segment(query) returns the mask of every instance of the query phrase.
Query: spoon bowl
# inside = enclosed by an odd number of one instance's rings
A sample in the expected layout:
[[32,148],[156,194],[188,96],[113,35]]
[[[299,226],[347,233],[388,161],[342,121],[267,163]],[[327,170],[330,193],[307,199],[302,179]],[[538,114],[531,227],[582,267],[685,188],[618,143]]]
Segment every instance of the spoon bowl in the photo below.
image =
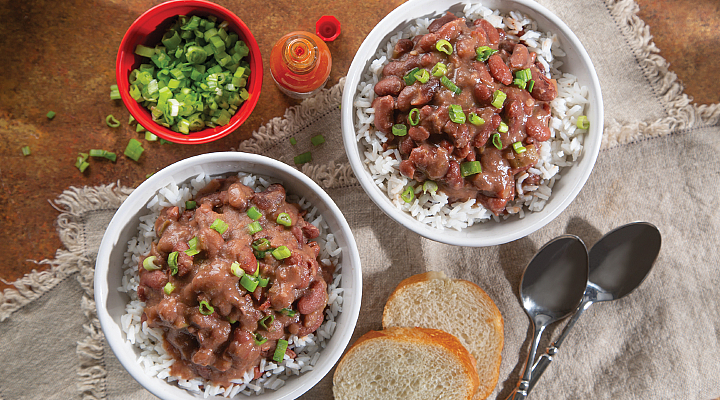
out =
[[524,308],[533,323],[534,339],[525,366],[525,371],[517,389],[510,397],[515,400],[521,400],[527,396],[531,375],[531,368],[542,333],[547,326],[569,315],[575,310],[582,298],[586,287],[589,273],[588,266],[588,254],[585,245],[576,235],[562,235],[545,244],[533,258],[526,268],[521,279],[520,296]]

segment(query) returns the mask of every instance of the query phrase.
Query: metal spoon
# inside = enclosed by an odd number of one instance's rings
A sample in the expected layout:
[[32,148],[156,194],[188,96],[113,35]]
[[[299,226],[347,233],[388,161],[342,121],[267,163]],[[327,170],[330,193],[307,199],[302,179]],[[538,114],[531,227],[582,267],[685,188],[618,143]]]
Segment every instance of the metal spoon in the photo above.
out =
[[588,280],[588,254],[585,245],[576,235],[563,235],[552,240],[543,246],[526,267],[521,280],[520,295],[524,309],[533,323],[534,339],[525,366],[524,373],[515,392],[507,399],[522,400],[527,396],[531,375],[531,369],[542,332],[550,324],[569,315],[581,301]]
[[532,369],[530,385],[528,389],[529,393],[552,360],[569,332],[583,312],[596,302],[610,301],[625,297],[641,284],[648,274],[659,252],[661,244],[661,236],[659,230],[652,224],[645,222],[635,222],[617,228],[604,235],[591,249],[589,255],[589,280],[581,303],[559,337],[538,360]]

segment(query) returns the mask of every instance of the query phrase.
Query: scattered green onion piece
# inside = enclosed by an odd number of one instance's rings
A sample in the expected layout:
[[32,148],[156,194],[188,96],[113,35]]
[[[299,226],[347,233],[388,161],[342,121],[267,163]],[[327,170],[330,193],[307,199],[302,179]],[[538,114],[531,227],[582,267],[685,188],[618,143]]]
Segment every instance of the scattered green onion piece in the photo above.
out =
[[531,80],[532,79],[532,75],[531,70],[529,68],[525,69],[516,71],[515,76],[518,79],[520,79],[526,82]]
[[186,210],[190,210],[195,208],[197,204],[195,201],[190,200],[185,202],[185,208]]
[[312,145],[317,146],[324,143],[325,141],[324,135],[320,134],[311,138],[311,141]]
[[210,305],[207,301],[204,300],[199,302],[199,312],[204,315],[210,315],[214,313],[214,307]]
[[168,264],[171,270],[171,275],[176,275],[178,271],[178,261],[179,253],[176,251],[172,251],[168,256]]
[[410,203],[414,200],[415,196],[413,187],[409,184],[403,191],[401,195],[401,199],[406,203]]
[[287,213],[280,213],[275,221],[279,224],[288,227],[292,225],[292,221],[290,215]]
[[254,279],[255,278],[258,278],[260,274],[260,266],[259,261],[255,261],[257,262],[257,264],[256,268],[253,274]]
[[120,126],[120,122],[111,114],[106,117],[106,123],[109,127],[114,128],[116,128]]
[[291,145],[295,145],[297,144],[297,140],[293,137],[289,137],[291,138],[289,140]]
[[253,206],[248,209],[246,213],[248,217],[249,217],[253,220],[256,221],[262,217],[262,213],[254,206]]
[[501,137],[499,133],[495,133],[492,137],[492,144],[498,149],[502,149],[502,142]]
[[444,76],[447,72],[447,67],[444,63],[440,62],[436,63],[431,72],[433,76],[438,77]]
[[171,282],[169,282],[164,286],[163,290],[166,295],[169,295],[174,291],[175,287]]
[[582,129],[588,129],[589,127],[589,122],[587,118],[587,116],[583,115],[577,118],[576,124],[577,128]]
[[129,141],[127,146],[124,152],[125,156],[135,161],[138,161],[144,150],[141,143],[135,138],[131,138]]
[[294,157],[294,163],[297,164],[304,164],[309,162],[312,161],[312,157],[311,152],[306,152]]
[[256,259],[260,260],[264,258],[267,252],[267,251],[254,250],[253,252]]
[[493,98],[491,104],[495,107],[499,109],[502,108],[507,96],[505,93],[500,90],[496,90],[493,94]]
[[513,146],[514,151],[519,154],[525,152],[526,150],[526,149],[523,145],[522,147],[522,142],[518,141],[518,142],[513,143],[512,148]]
[[420,122],[420,110],[417,108],[412,108],[409,113],[408,116],[408,121],[411,126],[417,126]]
[[528,92],[532,92],[534,87],[534,80],[531,80],[528,82],[527,89]]
[[462,124],[466,122],[466,117],[463,111],[461,106],[456,104],[451,104],[448,109],[449,115],[450,120],[455,123]]
[[114,84],[110,86],[110,99],[113,100],[121,99],[121,97],[120,93],[118,89],[118,86]]
[[31,154],[31,150],[29,146],[23,146],[21,149],[23,156],[27,156]]
[[146,130],[142,125],[138,124],[136,127],[136,133],[141,133],[146,131]]
[[189,256],[193,256],[199,254],[200,252],[200,250],[195,248],[191,249],[189,249],[184,251],[185,254]]
[[213,229],[222,235],[226,232],[229,227],[227,223],[226,223],[222,220],[218,218],[214,220],[212,224],[210,226],[211,229]]
[[476,49],[476,60],[478,61],[485,62],[494,54],[498,52],[498,50],[490,48],[491,47],[485,46],[481,46]]
[[273,250],[271,254],[278,260],[282,260],[291,256],[291,250],[289,249],[285,246],[281,246]]
[[266,238],[260,238],[253,241],[251,245],[254,250],[266,251],[270,249],[270,241]]
[[145,140],[151,142],[156,141],[159,139],[158,136],[148,131],[146,131],[145,134]]
[[51,120],[56,116],[56,112],[52,111],[49,111],[46,115],[47,118]]
[[440,39],[442,40],[437,41],[435,46],[437,50],[447,55],[451,55],[453,51],[453,48],[450,42],[444,39]]
[[142,264],[144,269],[148,271],[152,271],[160,269],[160,267],[155,264],[154,261],[156,260],[156,256],[149,256],[144,259]]
[[480,161],[473,161],[469,162],[465,162],[460,165],[460,171],[462,176],[465,177],[476,174],[482,172],[482,169]]
[[233,262],[230,267],[231,271],[232,274],[240,278],[245,275],[245,273],[238,262]]
[[277,363],[279,363],[283,361],[288,345],[288,341],[283,339],[279,339],[277,342],[275,350],[272,359]]
[[254,336],[254,338],[255,344],[259,346],[267,342],[268,339],[264,337],[258,333],[257,332]]
[[503,133],[507,133],[509,129],[508,125],[504,122],[501,122],[498,128],[498,132]]
[[241,277],[240,284],[249,292],[254,292],[259,284],[257,280],[247,274],[245,274]]
[[269,283],[270,278],[268,276],[267,278],[259,277],[258,280],[258,285],[261,287],[267,287]]
[[286,308],[282,308],[281,311],[282,314],[286,316],[292,317],[296,315],[296,311]]
[[426,81],[428,81],[430,77],[430,73],[425,69],[420,69],[419,71],[415,72],[414,77],[415,75],[416,80],[423,84],[428,82]]
[[513,80],[513,84],[517,86],[521,89],[525,89],[526,87],[527,82],[521,79],[516,78]]
[[393,135],[402,137],[403,136],[407,135],[407,126],[403,124],[396,124],[392,126],[392,131]]
[[259,325],[262,326],[265,330],[269,330],[270,326],[273,324],[274,320],[275,320],[274,315],[271,314],[264,317],[259,321]]
[[79,169],[81,171],[79,172],[84,172],[90,164],[85,160],[87,160],[88,154],[84,153],[79,153],[79,155],[76,160],[75,167]]
[[261,231],[262,231],[263,228],[262,227],[258,221],[254,221],[248,225],[248,232],[251,236],[252,235]]
[[441,78],[441,84],[451,91],[456,95],[461,93],[461,89],[454,84],[451,80],[444,75]]
[[88,153],[90,157],[103,157],[104,150],[98,149],[90,149]]
[[438,186],[436,182],[430,180],[426,180],[423,184],[422,187],[423,193],[431,192],[433,195],[438,190]]
[[472,124],[477,126],[482,125],[485,123],[484,119],[480,117],[476,114],[472,112],[468,114],[468,121]]
[[416,67],[412,69],[403,77],[403,79],[406,85],[411,85],[415,83],[416,79],[415,75],[414,74],[421,68],[417,67]]

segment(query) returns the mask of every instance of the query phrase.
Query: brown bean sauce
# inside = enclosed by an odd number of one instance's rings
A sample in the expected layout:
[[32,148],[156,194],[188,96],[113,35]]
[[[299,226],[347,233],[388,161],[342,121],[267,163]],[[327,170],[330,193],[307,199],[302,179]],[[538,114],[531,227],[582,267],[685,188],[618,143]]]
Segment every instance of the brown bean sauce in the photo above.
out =
[[[318,262],[319,247],[312,239],[319,236],[319,229],[304,220],[304,213],[298,205],[286,202],[286,192],[280,184],[274,184],[258,194],[234,178],[212,180],[196,197],[197,208],[183,211],[177,207],[164,208],[154,224],[158,238],[147,257],[155,256],[153,264],[160,269],[148,270],[143,267],[144,256],[138,266],[140,281],[138,296],[146,304],[142,318],[152,327],[162,329],[164,333],[164,346],[176,361],[171,368],[171,373],[184,379],[200,377],[225,386],[233,379],[242,379],[247,370],[257,377],[261,358],[272,358],[279,339],[287,340],[293,334],[301,337],[313,332],[322,324],[328,297],[327,284],[332,277],[334,267],[325,267]],[[291,252],[289,257],[277,260],[272,250],[284,246]],[[246,288],[238,275],[258,281],[258,285],[252,292]],[[289,226],[278,224],[277,219],[283,213],[290,217]],[[251,234],[248,226],[257,221],[262,230]],[[248,214],[251,207],[259,212],[260,216],[255,222]],[[217,220],[225,221],[226,229],[213,227]],[[175,251],[178,255],[176,264],[168,259]],[[165,291],[168,284],[172,286],[172,291]],[[285,353],[294,356],[291,349]]]
[[[504,213],[507,203],[515,198],[515,177],[538,163],[538,144],[549,139],[550,101],[557,96],[557,82],[546,77],[541,64],[536,61],[536,55],[523,44],[509,38],[502,29],[495,29],[486,19],[469,22],[448,13],[429,24],[429,33],[399,41],[393,52],[393,57],[383,70],[383,76],[375,86],[376,97],[373,103],[376,129],[386,134],[389,139],[384,148],[398,148],[401,155],[400,173],[418,181],[433,180],[448,197],[450,202],[463,201],[473,198],[497,215]],[[445,75],[458,89],[453,91],[431,72],[437,63],[443,63],[447,70]],[[409,84],[403,78],[415,68],[428,71],[429,78],[426,82],[416,81]],[[463,163],[480,162],[482,172],[463,177]],[[524,70],[530,73],[533,87],[516,83],[517,72]],[[476,50],[484,45],[495,51],[486,61],[479,61]],[[467,121],[458,123],[451,119],[452,108],[461,107]],[[453,46],[451,55],[438,51],[436,44],[441,40],[446,40]],[[392,129],[395,124],[404,124],[409,133],[404,136],[394,136]],[[499,91],[505,94],[506,99],[498,108],[493,104],[493,95]],[[470,112],[480,117],[484,123],[474,124],[469,121]],[[512,146],[516,143],[525,148],[525,152],[516,152]],[[409,119],[410,113],[420,122],[415,126]],[[539,177],[531,174],[528,181],[536,181]]]

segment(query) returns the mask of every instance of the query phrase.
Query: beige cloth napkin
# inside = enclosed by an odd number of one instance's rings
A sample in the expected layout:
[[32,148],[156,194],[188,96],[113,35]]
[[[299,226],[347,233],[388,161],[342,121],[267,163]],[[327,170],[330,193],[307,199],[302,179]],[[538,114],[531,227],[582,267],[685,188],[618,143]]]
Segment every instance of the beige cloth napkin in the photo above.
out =
[[[292,164],[292,155],[311,149],[309,138],[321,132],[328,142],[312,150],[314,161],[301,169],[321,184],[343,211],[353,231],[361,254],[364,281],[362,309],[353,340],[372,329],[381,329],[381,313],[387,297],[399,281],[415,273],[438,269],[455,278],[469,279],[485,289],[498,306],[505,320],[505,344],[498,386],[490,398],[504,399],[517,384],[530,343],[529,321],[518,300],[519,279],[526,264],[542,244],[563,233],[577,234],[590,246],[606,231],[630,221],[643,220],[657,225],[663,236],[662,250],[649,277],[634,293],[619,301],[594,305],[580,320],[530,397],[537,399],[687,399],[708,400],[720,397],[720,289],[719,274],[720,196],[714,184],[720,174],[717,162],[720,106],[694,106],[657,52],[632,0],[578,0],[569,8],[563,0],[540,0],[572,28],[591,55],[601,81],[606,112],[604,145],[591,177],[575,201],[556,220],[532,235],[508,244],[486,248],[463,248],[432,242],[406,230],[386,217],[370,200],[356,182],[346,160],[341,139],[339,107],[342,82],[260,128],[251,140],[241,143],[238,150],[264,154]],[[154,399],[123,370],[102,337],[94,310],[92,283],[94,259],[106,225],[130,189],[108,185],[91,188],[70,188],[54,202],[62,210],[57,227],[65,248],[58,251],[48,270],[27,275],[0,296],[0,399]],[[302,399],[331,399],[331,373]],[[543,346],[559,335],[564,322],[549,327]],[[47,321],[60,325],[61,329],[47,329]],[[298,146],[289,145],[291,135],[298,140]]]

